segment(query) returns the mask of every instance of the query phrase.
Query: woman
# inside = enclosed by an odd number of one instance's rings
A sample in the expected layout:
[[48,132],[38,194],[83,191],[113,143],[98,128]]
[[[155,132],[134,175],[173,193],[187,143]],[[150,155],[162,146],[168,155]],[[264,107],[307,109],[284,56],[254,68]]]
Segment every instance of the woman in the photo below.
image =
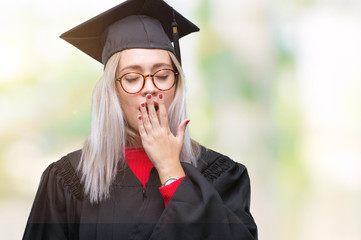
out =
[[[199,29],[161,0],[130,0],[105,12],[65,33],[60,36],[105,65],[104,74],[96,86],[93,95],[91,132],[81,151],[71,153],[49,166],[44,172],[29,218],[23,239],[245,239],[257,239],[257,230],[256,225],[249,211],[250,185],[246,168],[225,156],[201,146],[191,140],[186,127],[189,121],[186,117],[184,80],[177,43],[176,39]],[[175,46],[170,44],[172,36]]]

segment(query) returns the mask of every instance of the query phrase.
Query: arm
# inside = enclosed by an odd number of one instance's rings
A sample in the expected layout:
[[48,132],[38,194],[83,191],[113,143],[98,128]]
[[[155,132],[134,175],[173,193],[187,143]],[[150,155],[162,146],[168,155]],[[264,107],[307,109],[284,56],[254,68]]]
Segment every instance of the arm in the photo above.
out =
[[[154,109],[154,103],[151,95],[147,96],[147,102],[141,104],[138,119],[139,131],[144,149],[157,170],[162,184],[167,177],[185,177],[181,182],[170,200],[154,230],[151,239],[235,239],[246,240],[257,239],[257,233],[256,226],[249,212],[250,185],[247,171],[243,165],[237,164],[228,158],[219,154],[207,155],[204,160],[209,164],[205,171],[209,171],[211,178],[206,178],[198,169],[187,163],[180,163],[179,156],[183,144],[185,128],[189,120],[184,121],[179,125],[176,137],[170,132],[167,117],[167,112],[163,103],[161,93],[158,97],[159,105],[159,118]],[[223,168],[221,162],[228,162],[227,168]],[[146,109],[147,104],[149,115]]]
[[199,170],[188,164],[183,164],[184,171],[186,172],[186,176],[178,187],[163,214],[152,235],[153,239],[238,239],[242,240],[251,239],[257,239],[257,227],[249,211],[250,191],[250,183],[247,171],[244,166],[227,159],[218,159],[209,167],[220,170],[216,165],[221,163],[228,162],[228,167],[219,172],[213,170],[211,175],[200,174]]
[[[180,154],[183,144],[186,127],[189,122],[188,119],[182,121],[178,127],[176,136],[174,136],[169,127],[167,110],[164,102],[163,95],[160,93],[156,99],[150,94],[146,94],[146,102],[140,104],[140,109],[138,119],[139,132],[143,147],[152,162],[158,173],[161,184],[164,184],[165,180],[170,177],[181,178],[185,176],[183,169],[180,162]],[[154,105],[154,100],[158,100],[159,114],[156,113]]]

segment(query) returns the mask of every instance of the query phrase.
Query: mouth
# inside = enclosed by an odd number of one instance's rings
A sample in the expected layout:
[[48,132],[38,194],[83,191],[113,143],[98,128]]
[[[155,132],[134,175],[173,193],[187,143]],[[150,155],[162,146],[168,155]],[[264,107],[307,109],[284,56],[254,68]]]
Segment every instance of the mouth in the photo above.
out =
[[[155,105],[154,107],[156,112],[157,114],[159,109],[158,105]],[[149,110],[147,105],[146,110],[147,108],[147,112],[149,115]]]
[[[154,102],[154,108],[156,112],[157,113],[158,113],[159,107],[158,103],[156,102]],[[146,108],[148,115],[149,113],[149,109],[147,105]],[[140,107],[139,110],[140,112]]]

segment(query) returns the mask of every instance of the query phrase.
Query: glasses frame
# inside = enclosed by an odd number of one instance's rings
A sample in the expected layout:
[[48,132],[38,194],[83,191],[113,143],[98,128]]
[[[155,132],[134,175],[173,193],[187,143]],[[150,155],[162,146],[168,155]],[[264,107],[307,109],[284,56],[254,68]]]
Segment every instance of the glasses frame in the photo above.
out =
[[[145,82],[146,78],[151,77],[153,84],[158,90],[163,91],[167,91],[171,89],[177,82],[178,80],[179,72],[176,71],[172,69],[159,69],[161,70],[157,70],[155,73],[151,74],[144,75],[140,73],[136,72],[129,72],[124,74],[118,78],[115,79],[117,82],[118,80],[122,88],[126,93],[131,94],[136,94],[142,91],[145,85]],[[134,93],[129,92],[125,90],[122,84],[122,78],[126,75],[131,73],[135,73],[138,74],[143,77],[143,84],[140,90]],[[155,84],[154,77],[158,72],[162,71],[164,70],[168,70],[173,72],[175,77],[175,80],[171,87],[170,87],[167,89],[161,89]]]

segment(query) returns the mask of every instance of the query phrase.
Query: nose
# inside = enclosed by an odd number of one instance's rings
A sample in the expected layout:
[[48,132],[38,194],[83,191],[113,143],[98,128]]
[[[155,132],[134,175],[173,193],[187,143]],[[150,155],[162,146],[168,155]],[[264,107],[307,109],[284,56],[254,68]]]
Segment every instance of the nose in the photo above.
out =
[[152,96],[156,96],[159,90],[154,86],[152,79],[150,75],[146,75],[148,76],[145,76],[145,81],[143,89],[141,91],[142,96],[146,96],[147,94],[151,94]]

